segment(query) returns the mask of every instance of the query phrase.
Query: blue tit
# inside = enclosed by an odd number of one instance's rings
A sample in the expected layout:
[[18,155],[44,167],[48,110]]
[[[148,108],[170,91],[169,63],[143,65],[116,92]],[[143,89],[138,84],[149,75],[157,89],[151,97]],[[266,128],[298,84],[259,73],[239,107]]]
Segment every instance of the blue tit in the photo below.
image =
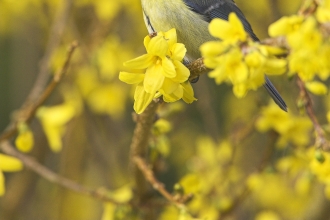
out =
[[[233,0],[141,0],[144,19],[146,25],[149,33],[153,33],[159,31],[167,31],[172,28],[176,28],[178,41],[186,45],[187,50],[186,59],[192,61],[202,56],[200,55],[199,47],[205,42],[215,40],[208,32],[208,24],[212,19],[217,18],[228,20],[228,17],[231,12],[237,13],[236,14],[242,23],[246,32],[250,35],[253,40],[258,41],[257,37],[254,33],[251,26],[240,9],[237,6]],[[287,111],[287,106],[281,96],[268,78],[269,77],[265,76],[265,82],[264,86],[275,102],[279,107],[285,111]]]

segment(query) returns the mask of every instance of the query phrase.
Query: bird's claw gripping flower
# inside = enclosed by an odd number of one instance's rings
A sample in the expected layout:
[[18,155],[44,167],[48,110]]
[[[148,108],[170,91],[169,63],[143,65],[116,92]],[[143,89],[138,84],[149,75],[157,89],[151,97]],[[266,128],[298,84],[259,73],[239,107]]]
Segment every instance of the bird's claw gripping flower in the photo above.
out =
[[149,36],[145,36],[144,43],[147,53],[134,59],[128,61],[123,64],[130,69],[143,70],[145,73],[120,72],[119,78],[120,80],[129,84],[137,84],[134,96],[134,109],[138,114],[142,113],[152,100],[154,98],[162,96],[165,102],[173,102],[182,98],[186,103],[191,103],[195,100],[193,90],[188,80],[190,73],[187,67],[182,64],[182,61],[186,53],[186,49],[184,45],[180,43],[177,43],[176,29],[172,29],[167,32],[158,32],[157,36],[150,38]]

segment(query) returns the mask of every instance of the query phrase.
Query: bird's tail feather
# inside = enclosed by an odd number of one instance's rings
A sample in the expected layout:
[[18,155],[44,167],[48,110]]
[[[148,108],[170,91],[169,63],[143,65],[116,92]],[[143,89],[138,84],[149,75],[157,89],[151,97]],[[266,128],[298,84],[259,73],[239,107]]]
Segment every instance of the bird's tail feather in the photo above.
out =
[[271,82],[267,76],[265,76],[265,82],[264,87],[266,88],[268,92],[275,102],[282,110],[287,111],[287,106],[285,102],[274,86]]

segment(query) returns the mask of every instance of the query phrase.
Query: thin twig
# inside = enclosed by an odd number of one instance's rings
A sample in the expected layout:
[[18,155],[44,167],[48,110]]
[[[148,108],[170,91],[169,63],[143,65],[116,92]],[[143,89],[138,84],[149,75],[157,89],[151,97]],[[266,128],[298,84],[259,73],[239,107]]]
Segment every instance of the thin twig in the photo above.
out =
[[50,75],[49,73],[50,61],[53,54],[55,50],[59,45],[70,14],[71,9],[73,4],[72,0],[66,0],[63,5],[61,9],[58,10],[57,14],[54,19],[54,23],[50,29],[49,38],[46,48],[44,56],[41,58],[39,71],[38,76],[26,100],[23,105],[24,106],[28,105],[35,102],[39,95],[44,89],[47,84]]
[[0,144],[0,148],[3,152],[7,154],[15,157],[21,160],[25,166],[29,168],[50,182],[55,183],[63,187],[82,194],[104,201],[113,203],[118,205],[121,204],[117,202],[112,198],[108,196],[105,189],[98,189],[96,190],[85,187],[71,180],[61,176],[55,173],[46,167],[35,161],[33,157],[23,154],[16,150],[14,148],[8,141],[2,141]]
[[324,150],[330,150],[330,142],[326,139],[324,131],[319,123],[314,111],[312,101],[306,89],[303,81],[298,77],[297,78],[297,84],[299,88],[300,92],[300,96],[302,100],[307,113],[313,124],[316,135],[315,140],[315,147],[317,148],[321,148]]
[[1,134],[0,139],[0,143],[5,140],[9,139],[11,137],[16,134],[17,130],[17,123],[20,122],[29,122],[34,116],[36,111],[46,100],[52,93],[59,83],[67,71],[73,54],[78,45],[77,42],[73,42],[70,46],[67,55],[65,62],[62,67],[54,76],[52,80],[46,88],[39,97],[37,101],[32,105],[31,105],[24,107],[20,110],[19,111],[19,115],[15,122],[14,126],[13,126],[8,130]]
[[181,209],[185,208],[184,204],[183,204],[178,201],[165,189],[164,184],[157,180],[154,175],[153,171],[151,170],[147,164],[141,157],[137,156],[136,155],[133,159],[135,163],[144,176],[146,180],[150,183],[155,190],[156,190],[162,195],[169,201],[176,205],[179,209]]

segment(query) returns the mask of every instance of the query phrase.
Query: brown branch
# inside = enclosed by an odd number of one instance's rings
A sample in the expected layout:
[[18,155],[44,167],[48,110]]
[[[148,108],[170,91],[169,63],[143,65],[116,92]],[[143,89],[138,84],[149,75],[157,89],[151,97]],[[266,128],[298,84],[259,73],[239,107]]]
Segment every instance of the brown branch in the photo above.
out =
[[145,161],[141,157],[137,156],[133,157],[133,160],[137,166],[144,176],[146,180],[150,183],[155,190],[156,190],[169,201],[176,205],[179,209],[181,209],[185,208],[184,204],[183,204],[176,200],[174,196],[172,195],[165,189],[164,184],[157,180],[154,175],[152,170],[149,167]]
[[302,100],[307,113],[309,117],[313,124],[316,135],[315,140],[315,147],[317,148],[321,148],[328,151],[330,150],[330,142],[326,139],[324,131],[319,123],[314,111],[312,101],[306,89],[303,81],[297,76],[297,84],[299,88],[300,92],[300,97]]
[[73,54],[78,45],[77,42],[73,42],[70,46],[67,55],[65,62],[62,67],[54,76],[52,80],[46,88],[39,97],[35,103],[27,106],[23,106],[21,110],[19,110],[19,115],[15,121],[14,125],[8,130],[1,134],[0,139],[0,143],[5,140],[9,139],[11,137],[16,134],[17,130],[17,123],[20,122],[30,122],[30,121],[34,116],[36,111],[46,100],[49,97],[60,82],[67,71]]
[[146,160],[148,153],[148,146],[150,138],[151,130],[153,125],[156,120],[156,111],[158,106],[161,99],[157,99],[152,101],[143,113],[139,115],[136,115],[135,119],[137,124],[134,131],[132,142],[130,148],[131,160],[133,166],[134,178],[136,186],[137,194],[136,193],[137,198],[136,198],[139,203],[148,203],[147,199],[151,188],[150,189],[149,182],[151,186],[169,201],[174,204],[181,209],[185,207],[183,203],[170,194],[165,188],[163,183],[159,182],[155,177],[153,172],[147,164]]
[[319,4],[317,0],[304,0],[302,4],[301,5],[300,9],[298,11],[298,15],[301,15],[306,17],[309,16],[313,15],[317,9],[317,8]]
[[46,48],[44,56],[41,58],[39,71],[38,76],[26,100],[23,105],[24,106],[34,103],[39,96],[39,95],[44,89],[47,84],[48,80],[50,77],[49,71],[50,63],[51,58],[54,53],[55,49],[59,46],[65,28],[72,8],[73,2],[72,0],[64,1],[63,7],[59,9],[54,19],[54,23],[50,29],[49,38]]
[[[136,125],[133,136],[130,148],[130,152],[131,162],[135,162],[134,159],[136,157],[146,158],[148,153],[148,145],[152,126],[156,119],[156,112],[160,99],[156,99],[158,100],[153,100],[145,110],[144,112],[139,115],[136,115]],[[140,204],[143,200],[147,195],[150,189],[143,175],[135,163],[132,163],[133,169],[134,180],[136,185],[137,195],[137,199]]]
[[8,141],[2,141],[0,144],[0,149],[5,153],[21,160],[25,166],[29,168],[50,182],[55,183],[63,187],[71,190],[103,201],[115,203],[113,204],[121,204],[117,202],[112,198],[107,195],[106,190],[101,188],[96,190],[85,187],[71,180],[61,176],[55,173],[46,167],[35,161],[33,157],[23,154],[16,150],[14,148]]
[[281,37],[267,38],[261,41],[261,44],[265,45],[281,47],[282,48],[287,49],[289,50],[290,48],[285,36],[279,36]]

